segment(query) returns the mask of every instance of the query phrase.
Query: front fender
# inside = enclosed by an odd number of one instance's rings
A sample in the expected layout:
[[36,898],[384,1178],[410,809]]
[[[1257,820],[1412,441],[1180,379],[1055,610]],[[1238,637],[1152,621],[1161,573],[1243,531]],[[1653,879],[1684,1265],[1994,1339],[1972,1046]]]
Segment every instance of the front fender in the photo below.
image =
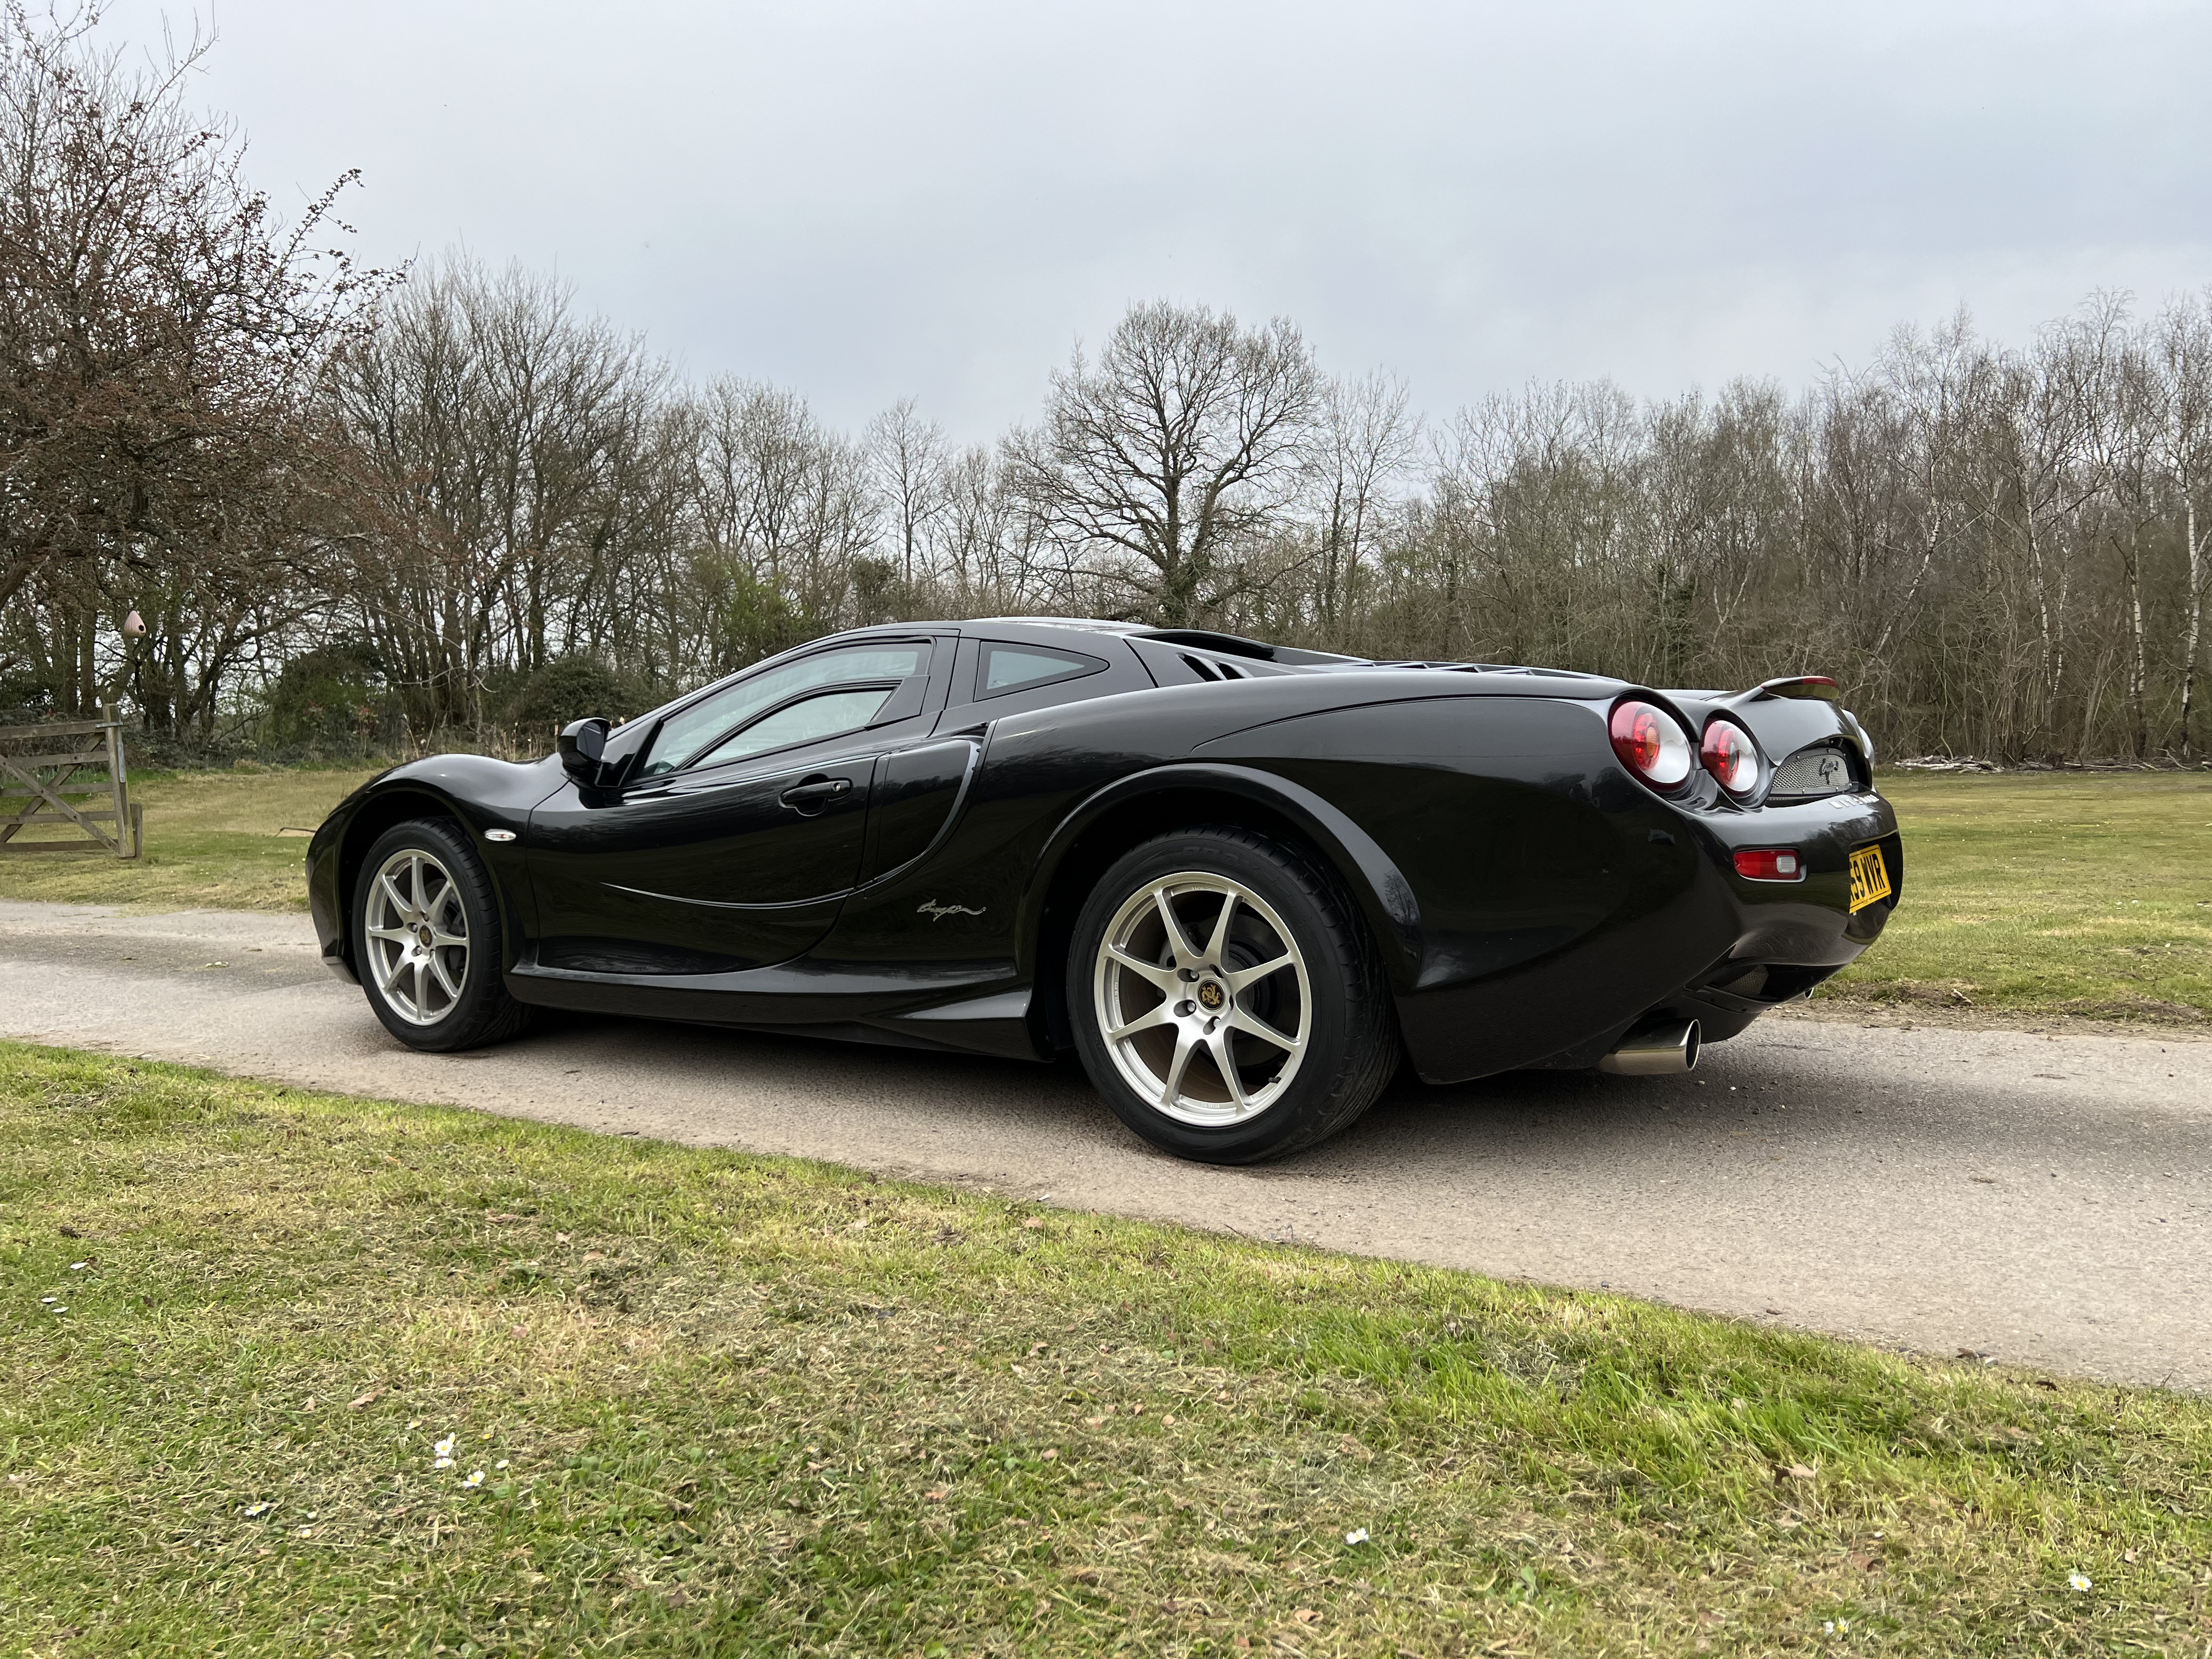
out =
[[[343,977],[357,982],[358,969],[351,933],[352,896],[368,848],[387,830],[414,817],[442,817],[461,825],[485,865],[501,906],[503,969],[511,969],[521,944],[534,930],[523,842],[530,811],[558,787],[561,774],[546,762],[526,766],[475,756],[441,755],[396,768],[371,780],[341,802],[319,828],[308,848],[307,869],[310,909],[325,963]],[[515,838],[501,843],[483,838],[491,830],[508,830]]]
[[1383,849],[1349,817],[1319,794],[1290,780],[1263,770],[1219,763],[1184,763],[1161,765],[1117,779],[1092,793],[1065,815],[1051,833],[1034,866],[1021,899],[1020,938],[1034,940],[1042,930],[1044,909],[1060,865],[1090,828],[1115,811],[1149,795],[1195,792],[1236,795],[1265,806],[1288,821],[1317,847],[1350,890],[1376,940],[1394,984],[1410,988],[1419,975],[1424,939],[1419,908],[1413,887]]

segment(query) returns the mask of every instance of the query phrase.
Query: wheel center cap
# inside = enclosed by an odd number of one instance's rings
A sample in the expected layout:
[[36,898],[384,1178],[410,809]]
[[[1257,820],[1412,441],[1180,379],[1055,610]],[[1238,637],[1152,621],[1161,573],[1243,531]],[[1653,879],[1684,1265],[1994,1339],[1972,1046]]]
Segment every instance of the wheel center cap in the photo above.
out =
[[426,924],[418,929],[418,937],[422,946],[427,949],[433,945],[434,936],[433,930]]
[[1226,1000],[1224,992],[1218,982],[1210,980],[1200,982],[1196,991],[1196,999],[1200,1005],[1210,1012],[1217,1012],[1224,1006]]

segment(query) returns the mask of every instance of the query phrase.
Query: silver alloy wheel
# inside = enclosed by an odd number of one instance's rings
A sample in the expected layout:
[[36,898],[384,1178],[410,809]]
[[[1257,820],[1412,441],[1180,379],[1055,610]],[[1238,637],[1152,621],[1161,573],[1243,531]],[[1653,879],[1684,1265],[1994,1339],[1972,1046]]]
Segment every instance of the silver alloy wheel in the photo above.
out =
[[418,1025],[434,1024],[452,1013],[466,981],[469,947],[466,912],[451,872],[434,854],[408,848],[392,854],[374,875],[364,909],[368,964],[386,1005],[403,1019]]
[[1152,879],[1121,905],[1104,931],[1094,967],[1093,994],[1099,1032],[1120,1074],[1139,1097],[1168,1116],[1200,1127],[1240,1123],[1273,1104],[1297,1076],[1311,1034],[1312,1001],[1307,968],[1291,932],[1260,896],[1232,879],[1208,872],[1188,871]]

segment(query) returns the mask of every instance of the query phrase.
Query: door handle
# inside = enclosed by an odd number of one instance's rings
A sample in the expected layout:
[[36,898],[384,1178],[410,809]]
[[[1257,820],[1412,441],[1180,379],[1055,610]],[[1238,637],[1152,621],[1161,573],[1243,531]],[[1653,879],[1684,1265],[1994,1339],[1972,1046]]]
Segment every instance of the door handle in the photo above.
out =
[[783,793],[779,798],[782,805],[805,815],[811,816],[821,811],[830,803],[850,791],[852,786],[850,779],[817,777],[806,780]]

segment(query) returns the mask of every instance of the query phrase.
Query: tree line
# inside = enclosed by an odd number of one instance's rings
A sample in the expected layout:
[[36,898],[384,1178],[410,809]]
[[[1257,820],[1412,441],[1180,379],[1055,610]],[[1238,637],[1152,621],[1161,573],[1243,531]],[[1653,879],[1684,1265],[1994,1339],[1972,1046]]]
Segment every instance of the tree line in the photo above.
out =
[[1529,386],[1432,420],[1392,375],[1332,376],[1288,320],[1253,326],[1200,307],[1145,303],[1047,377],[1037,412],[989,443],[958,444],[908,399],[854,432],[824,424],[797,392],[733,376],[695,383],[551,280],[454,258],[405,273],[360,270],[343,249],[340,182],[288,226],[246,181],[237,135],[185,113],[179,87],[198,47],[145,71],[11,0],[0,18],[0,708],[65,715],[116,696],[151,733],[206,744],[245,730],[274,748],[386,750],[533,741],[574,713],[633,714],[669,694],[838,627],[916,617],[1073,613],[1219,629],[1377,658],[1532,663],[1608,672],[1659,687],[1743,687],[1782,672],[1833,672],[1887,750],[2031,758],[2200,756],[2203,611],[2212,579],[2212,300],[2193,295],[2148,316],[2106,295],[2016,345],[1981,337],[1963,315],[1932,330],[1899,329],[1874,361],[1792,388],[1759,380],[1650,402],[1605,382]]

